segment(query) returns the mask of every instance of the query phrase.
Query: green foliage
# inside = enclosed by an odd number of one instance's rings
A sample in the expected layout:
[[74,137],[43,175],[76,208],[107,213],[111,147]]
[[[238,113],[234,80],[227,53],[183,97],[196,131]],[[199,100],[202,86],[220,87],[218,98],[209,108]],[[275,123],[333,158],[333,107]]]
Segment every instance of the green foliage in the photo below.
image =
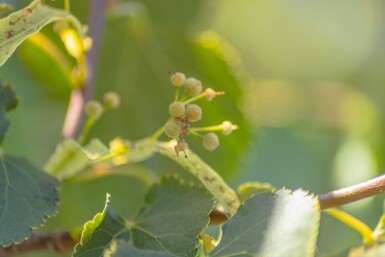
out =
[[135,257],[176,257],[173,254],[165,252],[159,252],[150,250],[146,250],[140,249],[129,243],[125,242],[118,242],[117,244],[113,246],[114,251],[113,249],[111,256],[110,254],[110,257],[128,257],[126,256]]
[[385,256],[385,245],[376,245],[372,247],[367,247],[361,246],[363,247],[358,247],[350,251],[349,255],[346,257],[376,257]]
[[22,42],[31,35],[37,33],[42,28],[49,23],[63,19],[69,19],[75,24],[80,27],[76,19],[71,15],[59,9],[51,8],[47,6],[40,4],[41,0],[33,0],[29,6],[19,11],[13,13],[5,18],[0,20],[0,65],[1,67]]
[[[133,220],[124,221],[121,217],[117,216],[114,211],[110,208],[108,199],[105,208],[103,212],[96,215],[93,221],[87,222],[85,226],[80,244],[75,249],[74,257],[81,256],[101,256],[105,249],[109,248],[113,240],[119,239],[123,239],[130,242],[138,248],[158,251],[162,251],[173,254],[177,256],[196,256],[199,242],[198,236],[207,225],[209,220],[208,215],[213,206],[212,198],[210,194],[203,188],[185,184],[175,179],[169,178],[163,180],[160,184],[152,187],[149,191],[146,197],[146,204],[139,213]],[[184,204],[188,198],[188,205]]]
[[59,182],[54,178],[46,174],[42,171],[32,165],[26,160],[22,158],[8,156],[1,154],[0,157],[0,246],[7,246],[13,243],[19,243],[29,237],[32,229],[36,229],[49,217],[57,213],[58,198],[57,189]]
[[16,107],[18,103],[18,99],[15,93],[12,88],[7,84],[3,84],[1,80],[0,83],[0,146],[1,146],[4,140],[5,134],[9,126],[9,122],[8,121],[5,117],[5,112],[10,110]]
[[10,5],[6,3],[0,3],[0,17],[5,15],[13,11],[13,7]]
[[320,212],[317,199],[303,191],[296,191],[292,192],[283,189],[273,193],[264,193],[258,194],[246,201],[246,203],[240,207],[239,212],[230,220],[223,225],[223,234],[220,243],[209,255],[213,257],[218,256],[259,256],[280,257],[284,256],[291,257],[310,257],[314,256],[320,216]]

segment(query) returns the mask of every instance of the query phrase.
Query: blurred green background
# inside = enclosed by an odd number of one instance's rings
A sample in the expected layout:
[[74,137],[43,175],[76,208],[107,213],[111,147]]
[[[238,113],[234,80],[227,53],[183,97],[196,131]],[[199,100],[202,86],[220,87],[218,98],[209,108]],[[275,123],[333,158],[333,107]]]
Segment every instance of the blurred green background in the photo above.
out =
[[[202,103],[204,114],[199,126],[214,125],[228,119],[242,127],[228,137],[220,136],[221,146],[216,152],[205,152],[197,140],[191,138],[188,143],[235,187],[246,181],[268,182],[278,187],[300,188],[319,193],[346,186],[371,178],[384,171],[385,141],[385,3],[381,1],[322,1],[198,0],[143,0],[139,1],[122,1],[108,12],[96,80],[95,99],[101,99],[105,92],[111,90],[119,92],[123,101],[122,106],[104,116],[92,131],[92,136],[99,137],[106,143],[117,135],[134,140],[152,134],[167,118],[167,106],[172,101],[173,91],[168,80],[168,71],[181,71],[202,81],[204,86],[226,91],[226,95],[216,99],[211,103]],[[65,72],[55,72],[55,65],[48,62],[45,56],[27,42],[0,70],[1,77],[15,85],[21,99],[20,107],[10,114],[11,126],[5,145],[7,152],[28,157],[36,164],[42,166],[53,151],[59,139],[70,92]],[[74,229],[102,209],[106,190],[110,192],[116,209],[128,217],[136,212],[141,204],[146,187],[161,174],[177,173],[189,179],[185,172],[166,159],[157,156],[142,164],[131,167],[123,167],[106,179],[100,177],[66,182],[62,190],[61,215],[48,222],[48,229]],[[322,257],[361,243],[358,233],[323,214],[318,245]],[[374,227],[383,209],[383,195],[348,205],[343,208]],[[83,22],[87,22],[90,1],[71,1],[71,10]],[[49,26],[42,31],[67,56],[57,37]],[[19,8],[30,1],[6,1]],[[62,7],[63,2],[46,0],[47,4]],[[74,60],[66,56],[69,66],[74,65]],[[71,209],[74,203],[77,211]]]

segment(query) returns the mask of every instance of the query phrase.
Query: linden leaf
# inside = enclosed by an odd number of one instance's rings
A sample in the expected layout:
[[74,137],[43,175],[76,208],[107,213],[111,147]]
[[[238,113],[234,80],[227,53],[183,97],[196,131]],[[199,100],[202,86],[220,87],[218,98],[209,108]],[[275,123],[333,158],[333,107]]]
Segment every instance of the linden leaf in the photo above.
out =
[[385,244],[380,244],[382,245],[375,245],[371,247],[366,247],[364,246],[355,248],[350,251],[348,256],[346,257],[374,257],[385,256]]
[[[192,257],[197,255],[199,243],[199,235],[208,224],[209,220],[209,214],[213,206],[212,196],[203,188],[184,184],[175,179],[167,178],[158,185],[153,186],[149,191],[146,197],[146,204],[135,218],[129,221],[125,224],[122,218],[116,215],[109,206],[108,201],[104,212],[95,216],[94,220],[87,223],[83,232],[81,241],[75,249],[73,257],[84,256],[103,256],[104,251],[109,247],[113,248],[113,242],[118,239],[122,239],[141,249],[156,251],[162,256],[177,256]],[[161,253],[166,253],[169,255],[162,255]],[[187,198],[188,204],[185,203]]]
[[264,193],[258,194],[248,199],[240,208],[238,213],[231,219],[223,225],[223,233],[222,238],[219,244],[210,254],[211,257],[229,256],[258,256],[281,257],[313,257],[314,255],[319,224],[320,212],[317,200],[313,197],[302,191],[291,192],[287,190],[280,190],[274,193]]
[[108,255],[106,256],[113,257],[128,257],[126,256],[135,257],[176,257],[176,256],[166,252],[158,252],[150,250],[146,250],[140,249],[136,247],[130,243],[124,242],[118,242],[117,244],[112,247],[113,248],[114,248],[112,252]]
[[30,3],[30,5],[21,10],[14,12],[5,18],[0,19],[0,67],[4,64],[16,49],[25,39],[41,30],[46,25],[52,22],[64,19],[68,19],[74,23],[75,27],[80,28],[79,22],[71,15],[63,10],[57,9],[40,4],[41,0],[35,0]]
[[26,159],[4,155],[0,154],[0,245],[5,247],[13,243],[19,243],[28,238],[31,234],[31,230],[38,227],[49,217],[57,213],[58,196],[57,189],[59,183],[55,178],[50,176],[39,169],[30,164]]
[[125,224],[124,220],[114,212],[110,205],[109,195],[107,195],[106,205],[102,213],[98,213],[93,220],[86,223],[83,230],[80,243],[76,247],[73,256],[79,256],[90,257],[103,256],[105,249],[110,245],[113,240],[118,239],[122,239],[129,240],[130,238],[129,231]]

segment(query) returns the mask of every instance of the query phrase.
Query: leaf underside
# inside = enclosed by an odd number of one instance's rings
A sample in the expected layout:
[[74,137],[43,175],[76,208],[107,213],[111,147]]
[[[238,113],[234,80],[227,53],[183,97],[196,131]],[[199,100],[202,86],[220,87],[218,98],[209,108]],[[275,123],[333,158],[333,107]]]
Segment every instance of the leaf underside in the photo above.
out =
[[0,157],[0,246],[7,246],[13,243],[19,243],[28,238],[31,234],[31,230],[41,226],[44,221],[49,217],[57,213],[58,196],[57,189],[59,183],[55,178],[48,175],[32,165],[25,159],[17,157],[13,157],[5,155]]

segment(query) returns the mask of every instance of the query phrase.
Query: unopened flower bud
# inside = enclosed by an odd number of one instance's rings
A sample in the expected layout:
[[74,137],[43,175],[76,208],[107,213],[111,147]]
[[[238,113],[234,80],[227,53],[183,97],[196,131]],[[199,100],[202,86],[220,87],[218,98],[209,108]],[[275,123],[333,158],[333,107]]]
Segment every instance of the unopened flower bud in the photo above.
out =
[[199,95],[202,91],[202,85],[201,81],[198,80],[194,78],[187,78],[185,82],[185,95],[188,96],[194,96]]
[[238,128],[238,126],[237,125],[233,125],[230,121],[224,121],[222,124],[222,128],[223,128],[222,132],[224,135],[228,135],[232,133],[233,131],[234,130]]
[[182,117],[183,116],[185,111],[185,107],[183,103],[181,102],[174,102],[169,105],[169,111],[170,115],[176,118]]
[[208,150],[208,151],[212,151],[216,149],[219,145],[219,140],[218,136],[214,133],[209,133],[203,136],[203,144],[204,148]]
[[103,104],[106,109],[110,109],[117,108],[120,104],[120,96],[115,92],[107,92],[104,96],[103,100]]
[[204,92],[205,96],[208,101],[212,101],[214,97],[215,98],[217,94],[212,88],[207,88]]
[[184,74],[179,72],[175,72],[170,75],[170,80],[173,86],[178,87],[178,88],[183,86],[185,82],[186,78]]
[[85,107],[85,111],[86,115],[90,117],[95,119],[99,118],[103,111],[103,108],[99,101],[93,100],[89,100],[91,101],[88,101]]
[[177,155],[178,156],[179,156],[179,152],[182,152],[182,150],[185,154],[186,159],[187,157],[187,156],[185,152],[185,150],[186,150],[188,146],[186,142],[182,141],[181,142],[180,140],[174,148]]
[[174,120],[170,120],[166,123],[165,127],[165,131],[166,135],[170,137],[171,138],[177,138],[180,134],[182,129],[181,124],[177,122]]
[[202,116],[202,108],[195,104],[190,104],[185,107],[185,114],[187,118],[190,122],[194,122],[200,120]]

